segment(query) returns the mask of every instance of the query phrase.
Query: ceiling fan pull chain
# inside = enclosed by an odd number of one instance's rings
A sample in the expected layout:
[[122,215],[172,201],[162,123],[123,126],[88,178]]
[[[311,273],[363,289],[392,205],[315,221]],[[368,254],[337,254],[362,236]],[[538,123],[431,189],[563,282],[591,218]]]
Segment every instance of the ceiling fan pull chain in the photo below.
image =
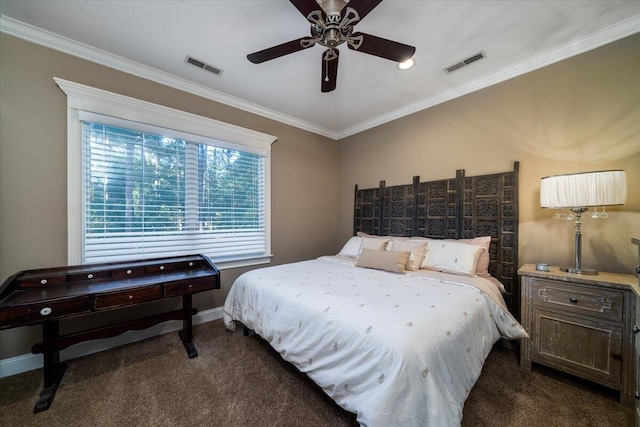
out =
[[325,82],[329,82],[329,78],[328,73],[329,73],[328,68],[328,60],[325,59],[324,64],[325,62]]

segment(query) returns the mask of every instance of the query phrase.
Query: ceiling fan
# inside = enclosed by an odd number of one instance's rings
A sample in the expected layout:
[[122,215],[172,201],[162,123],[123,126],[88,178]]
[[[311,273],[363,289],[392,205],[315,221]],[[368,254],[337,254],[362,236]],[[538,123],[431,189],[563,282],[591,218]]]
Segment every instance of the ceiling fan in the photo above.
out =
[[321,88],[322,92],[330,92],[336,88],[336,84],[339,52],[337,47],[346,42],[349,49],[365,53],[398,62],[403,62],[411,58],[415,52],[415,47],[360,32],[353,32],[353,27],[375,8],[383,0],[319,0],[289,0],[311,24],[311,36],[291,41],[247,55],[248,60],[256,64],[270,60],[308,48],[318,44],[327,48],[322,55],[322,79]]

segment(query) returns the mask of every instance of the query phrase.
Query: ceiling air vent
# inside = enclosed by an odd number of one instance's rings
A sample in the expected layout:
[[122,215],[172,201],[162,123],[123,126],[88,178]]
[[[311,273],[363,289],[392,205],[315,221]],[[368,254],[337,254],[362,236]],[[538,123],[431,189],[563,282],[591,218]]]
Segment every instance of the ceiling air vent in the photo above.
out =
[[450,73],[461,68],[479,60],[486,57],[485,53],[482,51],[479,52],[471,56],[452,65],[445,68],[444,70],[448,73]]
[[187,55],[185,59],[185,62],[212,73],[217,75],[220,76],[223,72],[223,70],[210,65],[204,62]]

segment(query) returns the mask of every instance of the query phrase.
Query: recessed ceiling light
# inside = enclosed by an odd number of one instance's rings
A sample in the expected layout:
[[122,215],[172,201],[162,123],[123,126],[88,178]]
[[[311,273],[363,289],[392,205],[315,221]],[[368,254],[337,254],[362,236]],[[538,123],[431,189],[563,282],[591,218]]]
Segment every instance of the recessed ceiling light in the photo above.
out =
[[407,70],[411,68],[416,64],[416,60],[413,58],[412,58],[408,60],[397,64],[397,68],[400,70]]

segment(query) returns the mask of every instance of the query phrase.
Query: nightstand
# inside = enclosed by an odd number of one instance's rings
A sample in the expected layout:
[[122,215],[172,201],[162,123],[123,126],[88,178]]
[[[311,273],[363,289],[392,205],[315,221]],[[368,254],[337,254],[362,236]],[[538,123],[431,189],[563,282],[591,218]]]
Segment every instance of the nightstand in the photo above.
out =
[[[636,297],[636,314],[635,323],[633,327],[633,332],[636,336],[635,337],[636,380],[635,399],[636,397],[635,416],[635,426],[640,427],[640,329],[640,260],[638,265],[636,268],[636,272],[638,276],[638,280],[636,286],[633,287]],[[640,238],[631,238],[631,243],[638,246],[638,258],[640,259]]]
[[640,427],[640,330],[637,328],[640,328],[640,265],[637,268],[639,278],[638,279],[638,285],[634,287],[634,289],[636,296],[636,318],[633,331],[636,336],[635,339],[635,348],[636,370],[636,381],[635,379],[636,386],[634,395],[636,400],[635,413],[635,423],[636,427]]
[[636,297],[632,287],[637,285],[637,278],[631,275],[601,272],[597,275],[588,276],[561,272],[558,267],[551,267],[549,272],[537,271],[534,264],[525,264],[518,271],[521,281],[521,322],[531,338],[521,340],[520,363],[522,368],[531,369],[532,362],[550,367],[620,391],[620,403],[626,406],[634,406],[636,398],[634,339],[633,327],[635,319]]

